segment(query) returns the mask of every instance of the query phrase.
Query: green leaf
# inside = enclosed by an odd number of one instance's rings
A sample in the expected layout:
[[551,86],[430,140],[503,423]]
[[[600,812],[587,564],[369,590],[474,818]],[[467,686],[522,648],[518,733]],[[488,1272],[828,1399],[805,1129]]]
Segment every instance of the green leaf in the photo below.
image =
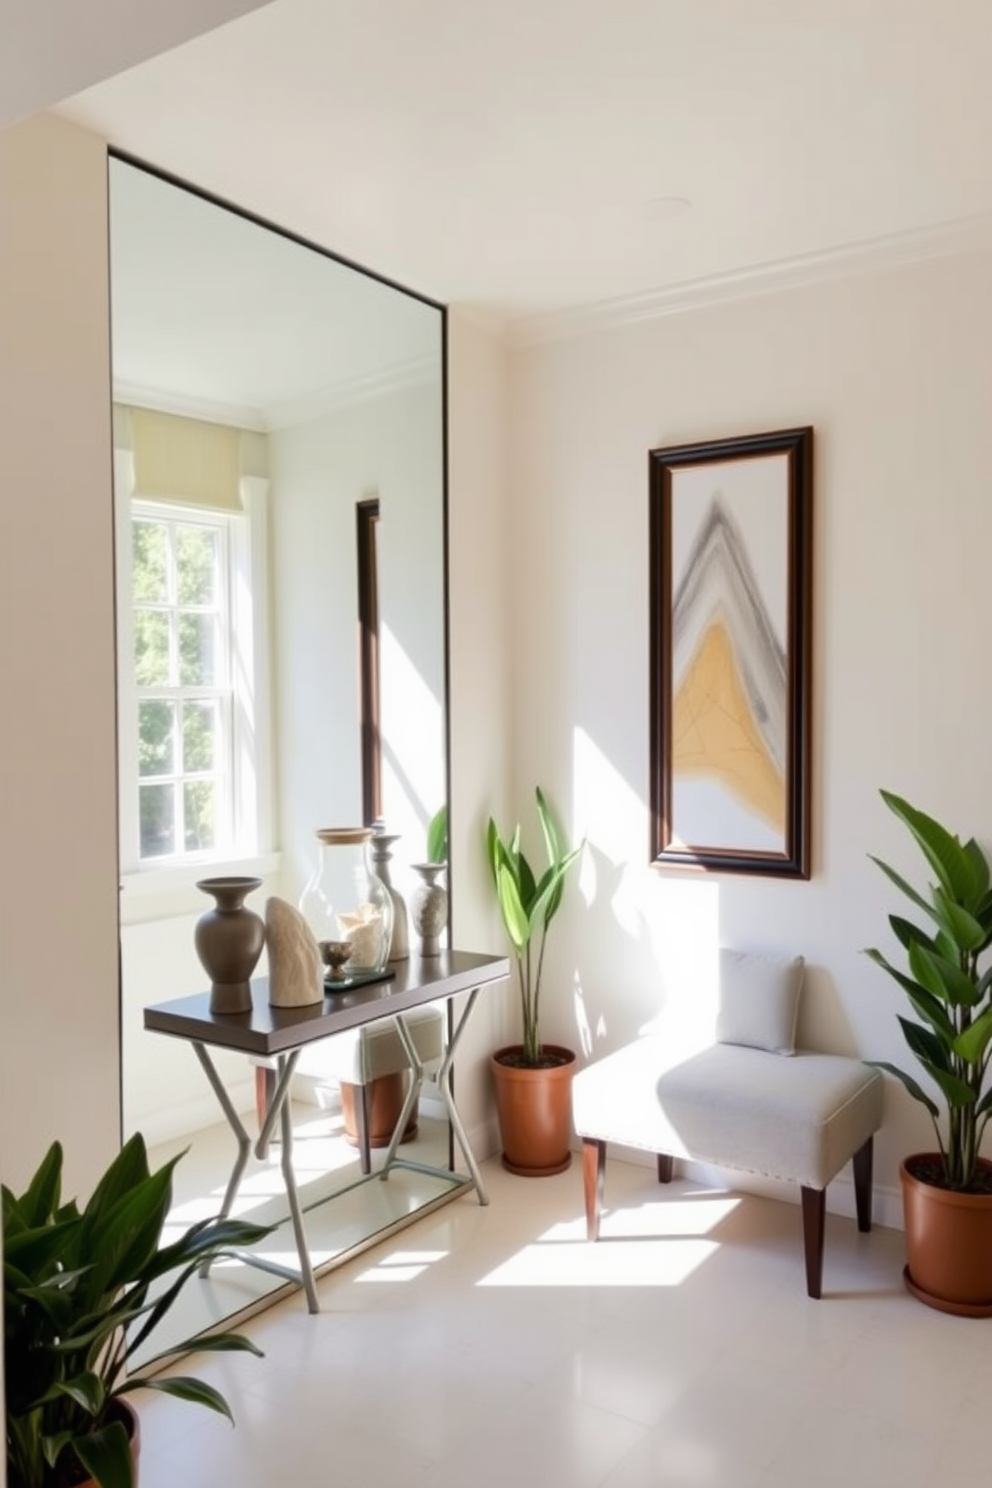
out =
[[[174,1376],[150,1379],[140,1381],[140,1388],[153,1390],[186,1401],[202,1405],[223,1415],[233,1423],[233,1415],[227,1402],[216,1388],[193,1377]],[[125,1393],[130,1386],[124,1385],[120,1393]]]
[[967,852],[959,840],[933,818],[914,807],[902,797],[883,790],[881,796],[886,805],[907,826],[949,897],[963,906],[977,906],[982,896],[983,889],[973,861],[974,854]]
[[976,1092],[963,1080],[936,1065],[924,1061],[924,1066],[937,1083],[949,1105],[956,1108],[973,1105],[976,1100]]
[[916,943],[910,946],[908,953],[910,968],[914,978],[936,997],[954,1006],[973,1006],[978,1000],[977,987],[973,979],[952,962],[928,950],[922,944]]
[[992,1007],[988,1007],[977,1019],[961,1032],[954,1042],[954,1052],[968,1063],[978,1065],[983,1059],[992,1035]]
[[25,1224],[32,1229],[47,1224],[59,1206],[63,1160],[63,1151],[60,1142],[53,1142],[31,1180],[28,1188],[20,1200],[18,1206]]
[[936,949],[934,941],[927,933],[911,922],[897,915],[889,915],[889,924],[898,939],[906,950],[913,942],[922,944],[932,950]]
[[443,804],[435,813],[430,820],[427,831],[427,862],[446,862],[448,854],[448,812],[447,805]]
[[936,1103],[912,1076],[887,1061],[870,1060],[865,1062],[871,1066],[887,1072],[899,1079],[912,1097],[926,1107],[932,1117],[937,1120],[940,1114],[940,1110]]
[[73,1444],[74,1449],[84,1467],[100,1488],[134,1488],[134,1475],[130,1441],[124,1425],[116,1420],[96,1432],[75,1437]]
[[914,1055],[927,1067],[938,1066],[951,1073],[951,1059],[947,1046],[929,1029],[913,1023],[900,1016],[898,1019],[907,1043]]
[[974,951],[983,946],[987,933],[984,927],[969,911],[950,899],[944,890],[939,887],[934,889],[934,909],[939,922],[957,949],[965,952]]
[[504,925],[518,957],[531,939],[531,928],[528,916],[521,901],[521,895],[514,876],[505,864],[501,863],[499,867],[497,885],[499,903]]
[[870,860],[875,863],[899,890],[930,917],[934,919],[934,910],[932,904],[923,897],[892,867],[879,858],[869,854]]
[[956,1029],[941,1000],[935,997],[925,988],[888,962],[884,955],[874,947],[865,952],[873,961],[883,969],[902,987],[916,1009],[948,1043],[956,1034]]
[[96,1416],[103,1407],[106,1396],[102,1379],[92,1371],[87,1371],[72,1379],[64,1381],[56,1386],[57,1391],[66,1395],[76,1402],[89,1416]]
[[963,851],[970,861],[972,872],[977,889],[977,896],[980,904],[989,891],[992,880],[992,872],[986,855],[973,836],[964,844]]

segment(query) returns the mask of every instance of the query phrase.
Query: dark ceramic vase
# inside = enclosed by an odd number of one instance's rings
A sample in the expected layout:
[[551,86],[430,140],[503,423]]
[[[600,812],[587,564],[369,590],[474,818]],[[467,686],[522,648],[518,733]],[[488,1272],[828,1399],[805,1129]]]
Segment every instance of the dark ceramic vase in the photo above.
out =
[[247,1012],[251,1007],[250,978],[259,960],[265,941],[264,923],[260,916],[244,906],[245,896],[262,885],[259,878],[234,876],[200,880],[196,887],[215,898],[215,907],[201,915],[195,930],[195,946],[201,962],[211,981],[210,1012],[224,1014]]

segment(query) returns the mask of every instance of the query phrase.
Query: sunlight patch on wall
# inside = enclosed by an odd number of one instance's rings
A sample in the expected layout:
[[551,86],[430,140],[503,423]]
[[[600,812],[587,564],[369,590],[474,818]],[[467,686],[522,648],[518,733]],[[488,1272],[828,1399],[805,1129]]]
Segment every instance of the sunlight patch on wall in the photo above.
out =
[[426,827],[431,817],[447,797],[443,706],[390,628],[383,623],[380,633],[380,666],[382,701],[382,787],[384,815],[389,832],[399,833],[403,839],[395,851],[398,861],[422,861],[426,853]]
[[[640,793],[633,788],[585,730],[577,727],[573,733],[574,835],[584,836],[589,847],[582,860],[580,886],[587,909],[597,917],[599,940],[612,936],[610,921],[632,942],[625,956],[630,976],[644,983],[656,967],[659,1013],[638,1029],[639,1033],[662,1032],[670,1039],[673,1057],[684,1057],[712,1042],[716,1005],[720,919],[720,882],[715,875],[657,870],[650,865],[648,809]],[[600,1017],[592,1030],[584,1010],[582,987],[573,988],[574,1014],[589,1053],[593,1042],[610,1036]],[[585,964],[594,964],[594,951]]]

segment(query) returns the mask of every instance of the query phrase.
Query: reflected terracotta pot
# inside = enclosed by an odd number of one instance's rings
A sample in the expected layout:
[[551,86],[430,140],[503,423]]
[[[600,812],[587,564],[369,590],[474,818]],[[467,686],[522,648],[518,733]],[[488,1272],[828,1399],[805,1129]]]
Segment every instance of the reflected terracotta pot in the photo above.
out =
[[544,1044],[545,1053],[560,1058],[560,1063],[550,1067],[536,1069],[517,1066],[505,1061],[520,1057],[521,1045],[507,1046],[495,1052],[490,1059],[503,1152],[502,1163],[507,1170],[520,1176],[535,1177],[549,1176],[564,1171],[570,1165],[572,1130],[571,1090],[576,1061],[574,1052],[562,1046]]
[[[913,1164],[940,1163],[938,1154],[918,1154],[907,1158],[900,1166],[906,1241],[907,1263],[904,1275],[907,1288],[921,1301],[939,1310],[965,1316],[992,1316],[992,1195],[956,1192],[923,1181],[914,1175]],[[992,1172],[992,1163],[982,1158],[978,1163],[987,1172]]]
[[[388,1146],[401,1112],[407,1089],[407,1075],[405,1070],[374,1078],[370,1083],[370,1118],[369,1147],[378,1149]],[[359,1146],[355,1113],[356,1102],[361,1102],[361,1087],[347,1082],[341,1082],[341,1102],[346,1141],[353,1146]],[[416,1136],[418,1124],[418,1102],[414,1107],[401,1139],[405,1144]]]

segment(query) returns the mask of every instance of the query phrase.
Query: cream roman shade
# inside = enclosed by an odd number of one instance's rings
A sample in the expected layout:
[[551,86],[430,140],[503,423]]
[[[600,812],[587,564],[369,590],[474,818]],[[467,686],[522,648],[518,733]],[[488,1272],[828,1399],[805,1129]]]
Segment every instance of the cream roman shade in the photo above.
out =
[[135,496],[150,500],[164,500],[222,510],[241,511],[240,482],[240,432],[233,427],[132,407],[130,411]]

